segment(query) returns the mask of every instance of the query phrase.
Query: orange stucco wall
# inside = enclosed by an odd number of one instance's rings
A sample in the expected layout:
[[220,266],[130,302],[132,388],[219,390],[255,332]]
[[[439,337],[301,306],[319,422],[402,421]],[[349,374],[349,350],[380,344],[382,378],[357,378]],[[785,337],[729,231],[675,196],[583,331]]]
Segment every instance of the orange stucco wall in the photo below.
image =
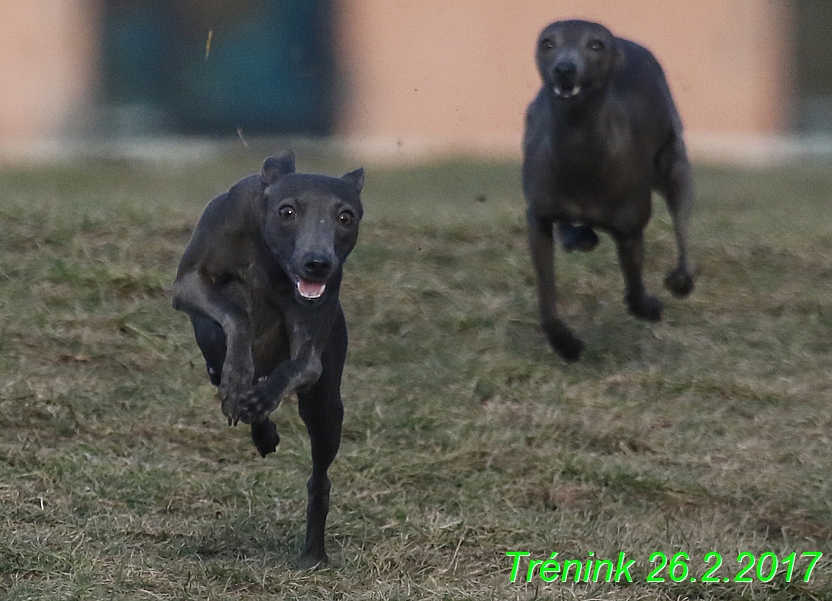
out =
[[431,0],[338,0],[339,55],[345,83],[343,115],[338,128],[341,134],[383,152],[391,149],[414,148],[518,154],[524,111],[540,85],[533,60],[536,37],[548,22],[566,18],[583,18],[602,22],[618,35],[635,40],[651,49],[664,67],[688,132],[750,135],[776,133],[782,130],[788,109],[791,14],[788,0]]
[[97,51],[96,3],[89,0],[1,0],[0,9],[0,78],[0,147],[24,145],[36,139],[54,136],[61,133],[73,122],[74,112],[83,110],[91,95]]

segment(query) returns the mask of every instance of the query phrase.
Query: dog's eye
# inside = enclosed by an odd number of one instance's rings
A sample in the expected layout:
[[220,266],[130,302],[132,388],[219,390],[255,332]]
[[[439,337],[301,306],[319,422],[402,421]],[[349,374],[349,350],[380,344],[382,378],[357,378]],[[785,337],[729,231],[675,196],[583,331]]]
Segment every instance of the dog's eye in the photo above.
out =
[[296,218],[296,212],[294,208],[290,206],[283,206],[278,211],[280,218],[284,220],[290,220]]
[[541,51],[550,50],[554,47],[554,43],[549,39],[542,39],[539,44],[539,48]]
[[352,225],[355,221],[355,215],[350,211],[346,210],[341,212],[338,216],[338,220],[341,225],[347,227]]
[[591,40],[588,45],[591,50],[598,52],[602,51],[605,47],[604,43],[600,40]]

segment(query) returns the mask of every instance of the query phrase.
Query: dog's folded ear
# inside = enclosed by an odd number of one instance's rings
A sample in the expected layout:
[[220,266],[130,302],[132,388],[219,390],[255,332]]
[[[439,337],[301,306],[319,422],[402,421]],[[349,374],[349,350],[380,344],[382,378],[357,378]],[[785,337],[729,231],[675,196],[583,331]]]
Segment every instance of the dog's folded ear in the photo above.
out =
[[295,172],[295,156],[292,150],[287,150],[281,154],[267,158],[263,165],[261,173],[261,180],[265,187],[274,184],[281,176]]
[[364,168],[360,168],[353,171],[343,175],[341,179],[351,185],[355,190],[358,194],[362,191],[364,180]]

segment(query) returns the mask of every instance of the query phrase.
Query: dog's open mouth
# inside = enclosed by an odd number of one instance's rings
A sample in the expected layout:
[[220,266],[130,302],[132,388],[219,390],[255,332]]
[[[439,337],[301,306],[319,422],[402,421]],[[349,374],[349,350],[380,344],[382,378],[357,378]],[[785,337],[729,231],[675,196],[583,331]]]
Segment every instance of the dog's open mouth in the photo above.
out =
[[576,97],[581,91],[581,86],[576,84],[569,86],[556,84],[552,87],[554,92],[557,97],[566,99]]
[[296,288],[299,295],[303,298],[309,300],[314,300],[319,298],[324,294],[326,287],[325,283],[314,282],[298,278],[296,282]]

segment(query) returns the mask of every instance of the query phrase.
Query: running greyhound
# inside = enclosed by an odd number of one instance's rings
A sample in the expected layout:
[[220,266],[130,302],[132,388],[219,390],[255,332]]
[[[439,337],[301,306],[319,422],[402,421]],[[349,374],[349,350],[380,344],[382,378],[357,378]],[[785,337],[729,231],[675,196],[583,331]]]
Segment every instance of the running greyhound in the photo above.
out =
[[308,494],[306,539],[300,562],[304,568],[326,563],[324,536],[331,483],[326,473],[339,449],[343,414],[340,385],[347,348],[347,328],[338,297],[344,261],[355,246],[363,211],[360,199],[364,176],[362,168],[338,178],[295,172],[295,154],[288,152],[265,160],[261,173],[242,179],[208,205],[181,260],[173,287],[173,308],[188,313],[212,383],[217,386],[223,412],[230,424],[250,423],[252,439],[262,457],[275,451],[280,439],[270,416],[284,395],[297,392],[299,412],[310,436],[313,470],[307,486]]
[[578,361],[584,343],[570,331],[557,314],[553,257],[553,226],[556,222],[565,250],[592,250],[599,241],[593,228],[605,229],[614,238],[625,283],[625,301],[631,314],[650,321],[659,321],[663,309],[659,299],[646,293],[642,278],[644,245],[643,232],[651,215],[651,190],[657,190],[665,197],[673,222],[678,250],[678,263],[665,279],[665,285],[676,297],[685,297],[693,290],[694,280],[687,259],[687,230],[694,200],[691,171],[682,135],[682,125],[661,67],[649,51],[636,43],[612,35],[608,29],[596,23],[574,20],[551,23],[538,37],[536,60],[543,87],[527,110],[522,181],[528,208],[527,216],[530,253],[536,274],[542,327],[551,346],[567,361]]

